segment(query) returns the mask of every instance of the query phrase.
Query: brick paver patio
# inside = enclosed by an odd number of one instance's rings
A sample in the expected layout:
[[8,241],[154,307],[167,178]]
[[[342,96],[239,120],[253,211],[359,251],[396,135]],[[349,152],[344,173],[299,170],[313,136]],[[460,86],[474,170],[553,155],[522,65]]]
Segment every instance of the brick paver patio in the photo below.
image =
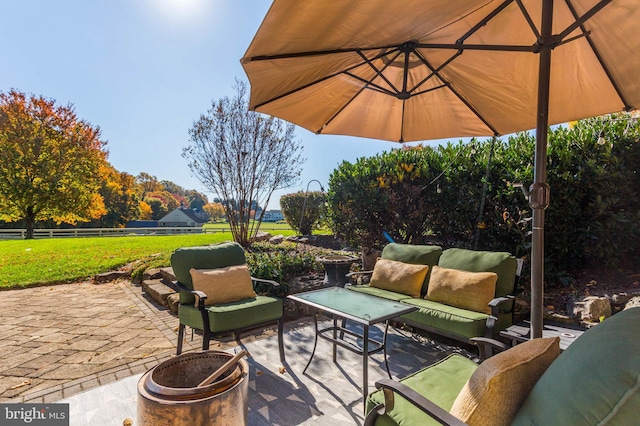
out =
[[[177,318],[170,311],[147,300],[139,286],[125,280],[102,284],[84,283],[66,284],[0,292],[0,402],[52,402],[95,387],[135,374],[143,372],[175,353]],[[194,339],[193,346],[186,340],[185,350],[198,347],[200,343]]]

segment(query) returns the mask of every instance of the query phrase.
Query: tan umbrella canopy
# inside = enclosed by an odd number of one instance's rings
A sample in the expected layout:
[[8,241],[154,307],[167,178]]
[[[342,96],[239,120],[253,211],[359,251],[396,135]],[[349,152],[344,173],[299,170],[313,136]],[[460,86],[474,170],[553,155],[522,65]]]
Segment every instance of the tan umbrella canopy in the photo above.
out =
[[544,265],[544,209],[548,206],[549,190],[546,181],[547,126],[640,106],[640,30],[640,5],[638,0],[471,0],[463,1],[441,0],[275,0],[241,62],[251,82],[251,108],[292,122],[317,133],[349,135],[402,142],[457,137],[501,135],[535,128],[537,135],[534,182],[529,201],[533,209],[532,288],[532,336],[541,337]]

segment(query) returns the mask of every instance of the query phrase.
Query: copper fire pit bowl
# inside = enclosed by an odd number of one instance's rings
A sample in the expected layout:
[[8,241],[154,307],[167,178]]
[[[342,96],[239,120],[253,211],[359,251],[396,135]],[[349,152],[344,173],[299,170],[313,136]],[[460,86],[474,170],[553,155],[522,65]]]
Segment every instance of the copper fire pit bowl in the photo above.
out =
[[152,425],[169,424],[173,426],[186,425],[247,425],[248,379],[248,363],[242,358],[215,382],[201,387],[197,385],[234,356],[223,351],[203,351],[182,354],[161,363],[147,371],[138,381],[138,425]]

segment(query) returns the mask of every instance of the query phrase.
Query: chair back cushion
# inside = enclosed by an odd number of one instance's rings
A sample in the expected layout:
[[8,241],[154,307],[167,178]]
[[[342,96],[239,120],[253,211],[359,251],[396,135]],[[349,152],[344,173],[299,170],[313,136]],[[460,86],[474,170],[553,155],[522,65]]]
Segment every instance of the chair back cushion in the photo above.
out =
[[457,269],[472,272],[495,272],[498,276],[496,283],[495,296],[505,296],[512,293],[514,289],[516,273],[518,266],[517,260],[509,253],[503,252],[480,251],[455,248],[451,248],[442,252],[438,264],[442,268]]
[[419,298],[423,284],[429,268],[427,265],[421,265],[411,264],[403,262],[379,258],[375,264],[370,283],[370,286],[403,294],[413,297]]
[[[180,248],[174,251],[171,257],[171,265],[177,280],[179,282],[188,288],[193,289],[192,278],[191,280],[190,269],[212,269],[230,266],[246,264],[246,260],[243,247],[234,242],[226,242],[214,245]],[[186,292],[181,292],[180,297],[180,303],[194,304],[194,297]]]
[[412,264],[424,265],[428,265],[429,269],[424,280],[420,295],[423,296],[426,294],[429,277],[432,266],[437,264],[442,252],[442,247],[433,245],[415,245],[395,243],[390,243],[384,247],[380,258]]
[[251,276],[247,264],[214,269],[191,269],[190,273],[193,285],[195,290],[203,291],[207,296],[205,303],[206,306],[223,304],[256,297]]
[[494,297],[497,274],[493,272],[471,272],[454,269],[443,268],[435,265],[431,274],[426,298],[429,300],[442,303],[448,305],[483,313],[491,314],[491,310],[488,304]]
[[514,416],[531,391],[536,382],[558,356],[560,352],[559,343],[559,337],[534,339],[523,343],[490,358],[480,365],[470,378],[457,397],[449,412],[470,426],[499,425],[510,425]]
[[513,425],[547,424],[562,425],[594,425],[598,424],[617,425],[637,424],[640,419],[640,307],[635,307],[615,314],[601,323],[589,329],[564,351],[539,380],[514,419]]

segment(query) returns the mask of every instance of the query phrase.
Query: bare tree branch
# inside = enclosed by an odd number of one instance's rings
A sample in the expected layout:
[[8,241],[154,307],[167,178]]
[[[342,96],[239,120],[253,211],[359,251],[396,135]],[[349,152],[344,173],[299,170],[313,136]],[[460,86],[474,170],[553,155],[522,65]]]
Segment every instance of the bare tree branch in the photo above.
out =
[[252,208],[262,206],[263,212],[275,190],[294,186],[298,181],[304,160],[300,142],[295,140],[295,125],[248,110],[247,85],[244,81],[236,81],[234,98],[225,97],[213,102],[211,108],[197,120],[189,131],[190,145],[183,149],[183,157],[188,160],[193,176],[220,198],[229,222],[234,240],[246,247],[251,243],[260,226],[263,213],[251,221]]

